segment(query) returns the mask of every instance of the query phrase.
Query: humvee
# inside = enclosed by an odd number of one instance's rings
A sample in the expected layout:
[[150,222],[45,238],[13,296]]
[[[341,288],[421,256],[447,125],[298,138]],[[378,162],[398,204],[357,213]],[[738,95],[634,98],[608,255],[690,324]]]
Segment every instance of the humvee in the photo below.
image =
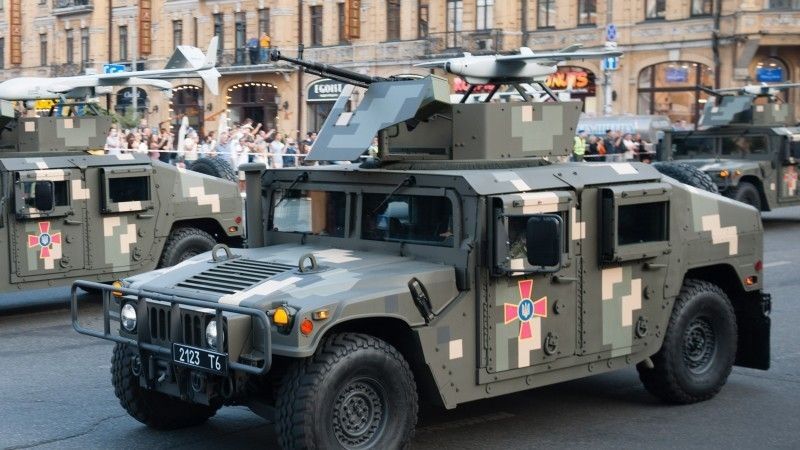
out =
[[800,155],[800,131],[793,118],[793,104],[775,102],[771,94],[742,93],[737,95],[723,95],[711,90],[717,95],[716,102],[713,97],[707,102],[697,130],[687,131],[667,131],[659,148],[658,159],[662,161],[679,161],[696,167],[711,176],[722,195],[748,204],[761,211],[769,211],[776,208],[800,204],[800,191],[797,186]]
[[[70,284],[78,278],[110,283],[120,278],[172,265],[209,250],[219,242],[241,247],[243,203],[235,183],[196,172],[187,171],[150,159],[146,154],[96,155],[87,151],[103,148],[111,122],[110,116],[88,116],[62,117],[53,116],[22,118],[2,117],[0,124],[4,129],[0,143],[0,181],[2,188],[0,199],[0,252],[9,256],[0,260],[0,293]],[[217,163],[203,162],[199,168],[216,167]]]
[[274,54],[318,73],[369,86],[357,109],[346,111],[353,85],[345,87],[307,158],[324,161],[357,161],[378,133],[381,159],[352,164],[267,170],[260,164],[246,165],[248,248],[234,251],[222,246],[172,267],[125,278],[115,287],[79,280],[72,287],[103,290],[103,328],[98,330],[82,324],[77,294],[72,297],[73,326],[78,332],[116,342],[111,371],[115,392],[123,408],[135,419],[153,428],[166,429],[201,424],[224,405],[244,405],[274,421],[280,445],[285,448],[399,448],[411,441],[420,398],[451,408],[469,402],[628,367],[637,367],[646,389],[668,402],[689,403],[709,399],[721,389],[734,365],[769,368],[770,298],[763,290],[761,222],[755,210],[730,199],[676,182],[645,163],[551,164],[546,158],[569,154],[581,108],[578,102],[450,104],[448,81],[433,75],[420,79],[380,79]]

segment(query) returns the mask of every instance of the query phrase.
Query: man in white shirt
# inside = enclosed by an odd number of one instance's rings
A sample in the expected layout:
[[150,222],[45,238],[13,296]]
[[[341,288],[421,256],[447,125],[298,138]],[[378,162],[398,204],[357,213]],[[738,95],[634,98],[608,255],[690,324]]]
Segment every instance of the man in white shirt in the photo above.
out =
[[272,162],[271,168],[283,168],[283,150],[285,146],[282,141],[283,137],[280,133],[276,133],[275,138],[269,145],[270,158]]

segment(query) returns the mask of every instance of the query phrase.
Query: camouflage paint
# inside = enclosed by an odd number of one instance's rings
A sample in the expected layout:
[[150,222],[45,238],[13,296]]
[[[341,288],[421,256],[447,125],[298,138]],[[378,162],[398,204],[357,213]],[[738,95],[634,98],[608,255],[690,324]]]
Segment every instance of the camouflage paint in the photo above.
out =
[[112,266],[115,270],[121,270],[131,265],[131,248],[137,241],[137,237],[136,224],[130,223],[128,216],[118,215],[117,216],[105,217],[103,221],[104,251],[104,263]]
[[633,342],[633,316],[642,306],[642,278],[632,278],[632,267],[626,266],[602,269],[602,292],[601,296],[602,304],[603,344],[611,347],[611,357],[619,356],[631,353]]

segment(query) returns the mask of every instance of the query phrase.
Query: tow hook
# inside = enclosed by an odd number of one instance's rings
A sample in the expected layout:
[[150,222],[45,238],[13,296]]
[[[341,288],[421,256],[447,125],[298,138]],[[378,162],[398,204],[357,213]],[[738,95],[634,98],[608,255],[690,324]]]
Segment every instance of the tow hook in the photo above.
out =
[[141,374],[142,370],[141,359],[139,355],[137,355],[132,358],[131,365],[131,372],[135,377],[139,377]]
[[206,375],[196,372],[192,372],[191,377],[191,384],[192,390],[196,393],[200,393],[204,391],[206,386]]

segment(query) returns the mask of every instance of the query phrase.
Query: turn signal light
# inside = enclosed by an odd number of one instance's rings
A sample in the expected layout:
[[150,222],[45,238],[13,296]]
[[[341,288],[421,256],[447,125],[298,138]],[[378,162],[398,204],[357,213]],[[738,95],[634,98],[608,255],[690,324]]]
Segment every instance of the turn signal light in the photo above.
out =
[[289,315],[287,310],[283,307],[279,307],[274,311],[272,319],[274,324],[280,326],[285,326],[289,324]]
[[313,330],[314,326],[312,321],[307,318],[302,321],[302,322],[300,326],[300,330],[303,335],[310,335]]
[[737,176],[737,177],[742,175],[742,171],[737,169],[737,170],[734,171],[734,175]]
[[231,226],[228,228],[228,232],[232,233],[237,231],[238,229],[238,227],[236,226]]
[[727,178],[730,174],[731,173],[727,170],[723,170],[719,172],[719,177],[723,178]]
[[312,318],[315,320],[324,320],[328,318],[329,316],[329,310],[327,309],[319,309],[321,310],[314,311],[312,314]]
[[749,286],[755,285],[757,283],[758,279],[756,276],[749,276],[744,279],[746,285]]
[[760,260],[759,260],[754,264],[754,268],[757,272],[761,272],[763,269],[763,262]]
[[[118,280],[112,283],[112,287],[118,289],[124,287],[122,282]],[[123,295],[122,291],[115,290],[113,292],[112,290],[112,295],[116,297],[122,297]]]
[[234,221],[237,225],[242,223],[242,217],[240,216],[236,216],[234,219]]

